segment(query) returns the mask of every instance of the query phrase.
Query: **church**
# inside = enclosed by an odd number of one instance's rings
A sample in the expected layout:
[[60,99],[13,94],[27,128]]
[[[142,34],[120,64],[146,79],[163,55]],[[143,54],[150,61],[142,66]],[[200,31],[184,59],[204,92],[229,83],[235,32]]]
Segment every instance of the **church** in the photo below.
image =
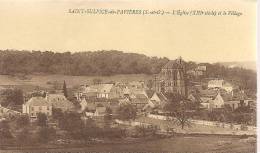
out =
[[163,93],[177,93],[183,96],[186,96],[187,93],[186,88],[186,78],[185,63],[180,56],[178,59],[174,60],[170,60],[167,64],[163,66],[160,73],[155,76],[155,88],[156,92]]

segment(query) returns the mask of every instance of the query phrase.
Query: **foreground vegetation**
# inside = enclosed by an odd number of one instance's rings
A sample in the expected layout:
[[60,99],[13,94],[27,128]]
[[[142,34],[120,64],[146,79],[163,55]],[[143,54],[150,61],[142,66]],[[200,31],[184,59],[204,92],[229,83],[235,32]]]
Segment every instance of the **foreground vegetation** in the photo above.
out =
[[256,143],[248,140],[251,138],[225,137],[227,136],[176,136],[176,137],[160,139],[159,138],[153,139],[149,139],[149,141],[146,139],[125,139],[122,141],[115,144],[107,143],[101,143],[89,144],[82,146],[77,146],[75,149],[75,146],[64,145],[59,148],[47,149],[43,147],[39,147],[38,149],[32,149],[34,148],[29,149],[19,150],[4,150],[0,152],[11,153],[24,153],[28,152],[41,153],[52,152],[50,153],[69,152],[73,153],[82,152],[119,152],[117,153],[126,152],[154,152],[156,153],[163,152],[212,152],[231,153],[244,152],[251,153],[256,152]]

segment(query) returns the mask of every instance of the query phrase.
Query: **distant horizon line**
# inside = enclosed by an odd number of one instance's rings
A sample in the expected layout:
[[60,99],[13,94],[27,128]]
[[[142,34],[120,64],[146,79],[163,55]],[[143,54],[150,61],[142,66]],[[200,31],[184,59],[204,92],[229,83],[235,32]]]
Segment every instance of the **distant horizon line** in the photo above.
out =
[[217,63],[225,63],[242,62],[255,62],[253,63],[257,64],[257,60],[246,60],[236,61],[232,60],[228,61],[210,61],[212,62],[206,61],[202,61],[204,62],[193,60],[185,60],[185,57],[181,56],[177,56],[176,58],[172,59],[168,57],[164,56],[151,56],[144,53],[130,52],[120,50],[112,49],[107,49],[93,50],[89,50],[73,51],[67,50],[69,51],[63,51],[47,50],[39,50],[31,49],[33,50],[21,49],[0,49],[0,51],[21,51],[34,52],[32,51],[41,52],[47,52],[60,53],[64,53],[68,52],[74,54],[74,53],[95,52],[103,52],[101,51],[107,52],[112,51],[116,51],[124,53],[131,53],[135,54],[144,55],[148,57],[149,57],[166,58],[170,60],[174,60],[180,57],[185,61],[199,63],[208,63],[212,64]]

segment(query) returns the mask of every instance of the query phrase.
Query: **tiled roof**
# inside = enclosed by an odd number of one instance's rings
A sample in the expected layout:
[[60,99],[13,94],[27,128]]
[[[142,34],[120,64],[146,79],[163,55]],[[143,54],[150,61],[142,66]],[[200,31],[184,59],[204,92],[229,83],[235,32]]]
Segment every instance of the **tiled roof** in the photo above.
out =
[[46,97],[48,101],[59,101],[66,100],[66,97],[64,95],[58,94],[47,94],[47,97]]
[[156,93],[160,100],[163,101],[167,101],[167,98],[161,93]]
[[147,103],[148,103],[149,99],[146,97],[140,98],[142,97],[137,97],[139,98],[133,98],[130,100],[132,104],[133,103],[144,103],[142,104]]
[[93,85],[86,87],[85,86],[85,91],[83,91],[87,93],[92,92],[96,92],[109,93],[111,90],[113,86],[113,84],[96,84],[98,85]]
[[141,99],[147,99],[146,95],[142,94],[136,94],[135,97]]
[[51,106],[51,104],[49,104],[45,98],[41,97],[32,97],[30,100],[25,103],[25,105],[34,106]]
[[147,98],[151,98],[153,96],[154,92],[155,91],[149,90],[147,90],[145,91],[147,96],[149,97]]
[[200,98],[203,104],[204,103],[209,103],[209,101],[213,98],[206,97],[202,97]]

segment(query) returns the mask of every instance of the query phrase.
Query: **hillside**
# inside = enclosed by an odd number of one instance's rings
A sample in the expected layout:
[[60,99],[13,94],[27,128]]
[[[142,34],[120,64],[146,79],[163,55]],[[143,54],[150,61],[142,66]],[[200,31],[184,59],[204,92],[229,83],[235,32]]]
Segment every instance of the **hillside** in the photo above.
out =
[[256,62],[252,61],[247,61],[245,62],[220,62],[219,64],[223,65],[224,66],[229,68],[240,67],[247,69],[254,70],[255,72],[257,67],[256,66]]
[[[162,66],[166,64],[169,60],[168,58],[149,57],[143,54],[129,53],[125,53],[121,51],[117,51],[113,50],[109,51],[82,52],[70,53],[72,52],[58,53],[50,51],[40,52],[42,51],[34,51],[0,50],[0,75],[10,76],[12,81],[8,79],[0,79],[0,84],[4,84],[7,82],[15,82],[12,77],[17,77],[22,80],[30,80],[30,75],[35,75],[42,76],[46,75],[57,76],[72,76],[73,79],[76,76],[88,77],[95,76],[105,77],[122,75],[126,76],[136,74],[142,74],[150,76],[157,74],[161,71]],[[207,67],[207,71],[205,77],[221,78],[235,82],[242,88],[256,90],[256,71],[237,67],[237,66],[241,65],[244,67],[248,67],[248,65],[235,62],[228,62],[224,63],[217,63],[213,64],[207,63],[200,63],[200,65],[204,65]],[[195,68],[199,65],[191,61],[186,61],[186,70],[190,70]],[[60,77],[54,77],[60,81],[67,80]],[[42,84],[40,80],[38,84]]]
[[153,77],[152,75],[138,74],[126,74],[128,75],[123,75],[103,76],[79,76],[59,75],[29,75],[25,76],[28,78],[24,79],[19,78],[21,77],[5,75],[0,75],[0,87],[4,87],[13,86],[20,88],[24,90],[29,91],[33,90],[39,87],[40,88],[48,89],[49,88],[53,88],[53,84],[56,82],[61,85],[62,85],[64,80],[65,80],[68,88],[71,88],[79,86],[85,84],[90,84],[92,83],[94,79],[101,79],[102,83],[115,82],[120,82],[141,81],[146,81],[154,78]]
[[120,74],[150,74],[159,73],[162,66],[166,64],[169,60],[166,58],[149,57],[142,54],[128,53],[124,53],[120,51],[107,51],[85,52],[72,53],[68,52],[62,53],[57,53],[50,51],[25,51],[7,50],[1,51],[0,49],[0,74],[6,75],[10,75],[19,73],[28,74],[42,73],[49,74],[57,74],[79,76],[85,75],[89,76],[96,75],[101,75],[106,76]]

